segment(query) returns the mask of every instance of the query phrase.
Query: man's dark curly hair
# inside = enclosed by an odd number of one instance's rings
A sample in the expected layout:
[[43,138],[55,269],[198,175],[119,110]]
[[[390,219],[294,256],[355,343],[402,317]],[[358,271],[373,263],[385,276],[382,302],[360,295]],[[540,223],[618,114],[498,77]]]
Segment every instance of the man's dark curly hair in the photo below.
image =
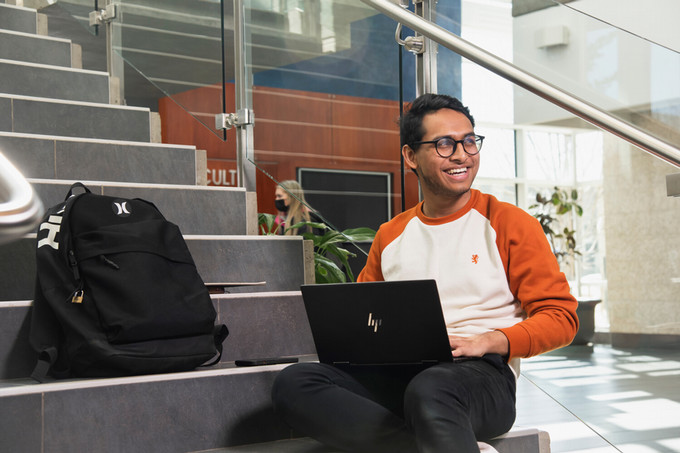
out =
[[400,125],[402,145],[407,144],[413,148],[412,144],[416,142],[421,141],[425,133],[422,127],[422,122],[425,115],[436,112],[441,109],[450,109],[463,114],[469,119],[473,127],[475,126],[474,120],[468,109],[458,99],[451,96],[440,94],[423,94],[414,100],[403,116]]

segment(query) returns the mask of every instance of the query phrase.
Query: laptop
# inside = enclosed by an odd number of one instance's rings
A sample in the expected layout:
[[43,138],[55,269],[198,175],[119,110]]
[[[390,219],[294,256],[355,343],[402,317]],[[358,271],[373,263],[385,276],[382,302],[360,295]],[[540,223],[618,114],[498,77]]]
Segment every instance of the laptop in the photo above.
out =
[[320,362],[335,365],[430,365],[453,360],[436,284],[434,280],[398,281],[307,285],[301,285],[303,300]]

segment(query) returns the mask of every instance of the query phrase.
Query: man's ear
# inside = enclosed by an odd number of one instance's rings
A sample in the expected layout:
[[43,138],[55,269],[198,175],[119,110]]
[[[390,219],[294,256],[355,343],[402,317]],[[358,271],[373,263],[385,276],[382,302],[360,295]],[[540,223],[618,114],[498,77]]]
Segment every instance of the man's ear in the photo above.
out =
[[417,169],[417,162],[415,156],[415,152],[409,145],[405,144],[402,148],[402,153],[406,166],[415,172]]

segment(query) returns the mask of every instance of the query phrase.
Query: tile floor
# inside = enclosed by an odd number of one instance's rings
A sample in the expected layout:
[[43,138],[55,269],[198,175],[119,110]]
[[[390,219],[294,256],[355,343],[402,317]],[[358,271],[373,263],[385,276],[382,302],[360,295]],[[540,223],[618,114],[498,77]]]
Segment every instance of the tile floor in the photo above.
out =
[[540,428],[550,433],[552,452],[612,453],[617,452],[629,453],[680,452],[680,351],[668,349],[620,349],[605,345],[589,346],[570,346],[522,362],[522,375],[518,388],[518,416],[517,425]]

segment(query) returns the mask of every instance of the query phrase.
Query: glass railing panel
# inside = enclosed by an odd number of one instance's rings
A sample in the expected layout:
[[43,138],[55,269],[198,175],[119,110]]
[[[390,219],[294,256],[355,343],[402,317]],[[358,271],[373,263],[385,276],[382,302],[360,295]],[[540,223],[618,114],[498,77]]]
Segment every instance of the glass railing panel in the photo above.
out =
[[[680,58],[677,34],[672,32],[673,5],[668,2],[653,2],[644,5],[627,2],[625,7],[618,2],[573,2],[561,4],[520,15],[513,19],[513,62],[523,69],[628,122],[645,131],[670,143],[677,143],[677,135],[680,129],[677,105],[680,101]],[[518,92],[515,99],[515,120],[520,123],[561,124],[569,118],[559,107],[539,108]],[[661,32],[670,39],[655,38]],[[619,20],[625,12],[627,20]],[[578,9],[594,14],[588,15]],[[629,29],[634,23],[635,31]]]
[[[275,194],[278,184],[292,179],[301,183],[306,203],[325,224],[338,231],[366,227],[375,230],[384,222],[402,211],[400,147],[398,127],[400,90],[399,83],[399,49],[394,38],[397,23],[358,2],[345,0],[310,2],[274,2],[284,20],[264,31],[251,19],[247,25],[249,40],[249,69],[252,75],[252,100],[255,119],[253,149],[249,150],[248,158],[257,168],[257,196],[259,212],[276,215]],[[349,262],[355,278],[362,266],[371,241],[347,241],[347,249],[358,256]],[[405,90],[409,99],[413,99],[414,87],[413,59],[404,57]],[[418,188],[415,176],[407,174],[405,188],[408,208],[418,202]],[[252,8],[262,2],[245,2]]]
[[[146,0],[142,1],[60,0],[58,6],[71,13],[78,23],[97,36],[91,39],[100,43],[96,47],[88,43],[87,49],[95,48],[101,59],[106,59],[108,44],[111,48],[107,68],[115,81],[111,84],[112,102],[145,107],[160,113],[166,124],[171,124],[175,130],[164,132],[164,140],[179,143],[195,144],[202,148],[208,145],[220,147],[211,143],[215,138],[191,139],[191,132],[202,137],[204,128],[223,140],[227,137],[222,130],[215,127],[215,115],[226,110],[233,112],[233,35],[232,4],[229,0],[202,1],[198,2]],[[108,27],[105,23],[91,27],[89,17],[95,6],[109,14],[115,14]],[[187,132],[178,137],[176,131],[179,126]],[[225,13],[225,31],[222,30],[222,9]],[[227,59],[223,68],[223,43]],[[223,78],[232,83],[225,88]]]
[[579,12],[646,40],[667,48],[680,52],[680,37],[674,30],[676,14],[674,12],[675,2],[671,0],[650,0],[644,3],[643,7],[635,0],[607,0],[603,1],[582,1],[560,2],[563,6]]
[[[215,126],[215,115],[223,111],[224,95],[222,64],[222,12],[220,2],[191,2],[175,1],[171,2],[146,0],[141,2],[124,1],[117,3],[117,19],[113,23],[113,50],[128,65],[147,80],[164,95],[163,101],[171,101],[179,105],[207,128],[219,135],[223,134]],[[134,87],[129,87],[127,75],[123,82],[126,99],[145,96],[133,91]],[[226,66],[225,80],[233,80],[233,67]],[[225,15],[231,16],[231,2],[225,2]],[[232,41],[225,29],[225,44]],[[233,46],[226,48],[233,53]]]
[[104,36],[104,32],[103,27],[89,25],[89,16],[91,12],[95,10],[95,4],[99,10],[105,6],[105,1],[85,0],[60,0],[57,2],[47,2],[53,5],[48,7],[48,14],[50,14],[51,10],[58,9],[62,10],[72,17],[74,21],[90,33],[97,36],[101,35]]
[[[550,197],[556,185],[568,192],[575,189],[584,215],[559,216],[563,226],[576,230],[577,248],[576,265],[563,267],[578,298],[582,330],[594,325],[595,335],[578,335],[576,345],[569,350],[581,352],[583,359],[568,365],[558,359],[560,351],[528,365],[522,372],[572,414],[581,432],[568,435],[569,439],[552,438],[552,451],[571,451],[575,442],[589,443],[589,448],[600,449],[663,451],[676,440],[678,423],[664,417],[635,425],[624,407],[644,407],[662,414],[666,407],[677,408],[677,380],[680,364],[657,359],[655,352],[676,344],[680,331],[675,304],[680,267],[676,252],[680,240],[674,230],[680,217],[679,199],[666,196],[666,175],[680,173],[679,169],[638,149],[620,138],[593,128],[541,98],[522,89],[509,87],[498,77],[464,60],[462,94],[478,122],[478,132],[490,122],[508,121],[514,131],[514,146],[504,161],[516,163],[516,175],[510,177],[483,165],[496,139],[486,140],[476,187],[507,201],[516,196],[517,204],[530,211],[538,193]],[[488,38],[511,23],[505,42],[514,40],[513,51],[504,57],[525,69],[674,144],[680,144],[677,83],[664,79],[670,74],[677,82],[677,53],[559,5],[513,19],[509,6],[496,2],[497,11],[489,13],[492,2],[463,2],[461,34],[486,50],[503,54]],[[542,27],[566,24],[570,30],[568,44],[537,49],[534,32]],[[596,365],[607,354],[631,358],[627,365],[607,370]],[[571,398],[576,388],[581,393],[603,397],[584,404]],[[678,10],[656,9],[650,15],[677,16]],[[637,17],[625,3],[611,8]],[[631,437],[650,439],[643,442],[626,441],[621,432],[631,433]],[[593,5],[599,2],[570,2],[569,6]],[[512,112],[499,120],[499,113],[510,106]],[[513,137],[500,137],[506,147]],[[555,432],[557,426],[545,425],[548,432]],[[575,62],[572,52],[582,57]]]

